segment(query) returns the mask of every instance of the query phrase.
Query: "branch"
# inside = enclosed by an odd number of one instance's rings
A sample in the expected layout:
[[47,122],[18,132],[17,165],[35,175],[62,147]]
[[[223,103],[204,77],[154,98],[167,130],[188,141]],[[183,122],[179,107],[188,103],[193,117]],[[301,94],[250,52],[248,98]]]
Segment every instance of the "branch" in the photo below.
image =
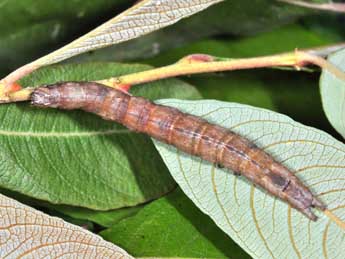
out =
[[[184,57],[176,63],[171,65],[144,71],[121,76],[98,81],[97,82],[123,91],[127,91],[134,85],[145,83],[167,78],[179,76],[196,74],[214,72],[238,70],[257,68],[274,67],[293,67],[298,70],[310,64],[318,66],[329,71],[340,79],[345,81],[345,73],[343,72],[337,67],[320,56],[314,54],[319,52],[317,48],[305,51],[297,51],[277,55],[249,58],[237,59],[221,58],[203,54],[195,54]],[[0,103],[6,103],[22,101],[26,101],[30,99],[30,95],[34,88],[28,87],[10,94],[5,98],[0,99]],[[321,53],[325,52],[323,48]]]
[[[59,62],[82,53],[111,45],[130,40],[175,23],[182,19],[192,15],[205,9],[212,5],[222,2],[223,0],[184,1],[178,4],[174,1],[164,1],[148,0],[142,0],[137,2],[134,6],[126,10],[107,22],[81,37],[59,49],[53,52],[19,68],[8,75],[0,81],[0,97],[8,95],[13,91],[13,84],[24,76],[41,67]],[[163,17],[165,19],[156,19]]]
[[123,85],[135,85],[172,77],[195,74],[215,72],[247,69],[280,66],[297,66],[299,62],[297,61],[295,53],[286,54],[242,59],[230,59],[220,58],[202,54],[195,54],[184,57],[176,63],[171,65],[131,74],[99,81],[101,83],[113,87],[117,87]]
[[320,4],[303,1],[297,0],[276,0],[278,1],[288,3],[294,5],[308,8],[312,9],[328,11],[334,12],[345,13],[345,4],[341,3],[330,3]]
[[131,85],[133,85],[145,83],[167,78],[179,76],[213,72],[240,70],[256,68],[275,67],[294,67],[298,70],[310,64],[316,65],[331,72],[340,79],[345,81],[345,74],[338,68],[321,57],[306,52],[296,51],[294,52],[278,55],[240,59],[226,59],[200,54],[191,55],[184,58],[172,65],[122,76],[98,81],[98,82],[114,88],[120,88],[125,85],[127,91]]

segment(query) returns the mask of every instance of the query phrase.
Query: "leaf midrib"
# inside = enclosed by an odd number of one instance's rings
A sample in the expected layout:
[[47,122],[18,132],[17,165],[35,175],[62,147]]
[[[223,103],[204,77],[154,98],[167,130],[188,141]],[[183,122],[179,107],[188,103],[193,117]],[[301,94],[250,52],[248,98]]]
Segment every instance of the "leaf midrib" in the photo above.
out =
[[125,129],[113,129],[115,130],[96,131],[74,132],[41,132],[19,131],[14,131],[0,130],[0,136],[8,136],[27,137],[66,137],[64,138],[73,137],[86,137],[103,135],[124,134],[128,134],[133,133],[132,131]]

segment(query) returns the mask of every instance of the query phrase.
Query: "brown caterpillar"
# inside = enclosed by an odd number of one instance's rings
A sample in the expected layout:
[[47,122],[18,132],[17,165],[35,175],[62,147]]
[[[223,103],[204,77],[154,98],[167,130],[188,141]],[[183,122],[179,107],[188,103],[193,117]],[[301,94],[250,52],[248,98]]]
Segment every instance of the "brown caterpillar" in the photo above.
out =
[[122,124],[132,130],[145,133],[160,141],[170,144],[185,152],[202,158],[217,165],[223,166],[235,172],[244,176],[256,185],[260,186],[273,195],[285,201],[314,221],[318,218],[311,212],[311,207],[316,207],[322,210],[326,208],[294,174],[248,140],[222,127],[210,123],[205,120],[170,107],[159,105],[141,97],[135,97],[100,84],[89,82],[65,82],[37,88],[31,95],[31,103],[36,106],[66,109],[80,109],[97,114],[107,120],[115,121]]

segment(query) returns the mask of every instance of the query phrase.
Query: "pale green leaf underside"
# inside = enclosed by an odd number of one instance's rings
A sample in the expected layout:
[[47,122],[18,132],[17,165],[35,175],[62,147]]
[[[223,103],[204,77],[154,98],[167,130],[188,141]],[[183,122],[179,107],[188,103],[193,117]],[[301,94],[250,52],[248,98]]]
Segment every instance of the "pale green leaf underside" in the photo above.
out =
[[59,49],[30,63],[19,68],[4,78],[7,83],[11,83],[20,79],[24,76],[41,67],[59,62],[82,53],[130,40],[160,29],[175,23],[184,18],[192,15],[205,9],[224,0],[191,0],[187,1],[165,0],[141,0],[135,5],[90,32]]
[[60,49],[34,62],[40,65],[46,65],[58,62],[76,55],[92,50],[133,39],[175,23],[181,19],[187,17],[203,10],[210,6],[224,0],[196,0],[184,1],[162,0],[142,0],[132,7],[89,33]]
[[80,227],[75,226],[56,217],[52,217],[0,194],[0,257],[3,258],[66,258],[83,258],[87,259],[98,258],[119,259],[117,258],[130,259],[134,258],[127,253],[127,252],[111,243],[105,241],[100,237]]
[[[325,112],[328,119],[334,128],[345,138],[345,82],[338,78],[336,76],[324,69],[321,76],[320,83],[320,89],[323,106]],[[337,65],[340,69],[345,70],[345,49],[330,56],[328,60],[335,65]]]
[[228,171],[218,169],[211,164],[200,159],[183,153],[170,146],[156,142],[155,144],[173,176],[183,190],[203,212],[209,215],[218,225],[223,230],[254,258],[345,258],[345,249],[338,249],[345,246],[345,231],[340,225],[344,226],[345,214],[345,146],[326,133],[303,125],[294,121],[288,117],[274,112],[244,105],[209,100],[197,101],[185,101],[170,99],[159,102],[202,117],[212,122],[219,124],[248,138],[297,173],[298,177],[327,205],[329,210],[339,218],[334,221],[317,210],[316,214],[320,217],[317,222],[310,221],[299,212],[291,208],[285,203],[256,188],[242,178],[236,177]]

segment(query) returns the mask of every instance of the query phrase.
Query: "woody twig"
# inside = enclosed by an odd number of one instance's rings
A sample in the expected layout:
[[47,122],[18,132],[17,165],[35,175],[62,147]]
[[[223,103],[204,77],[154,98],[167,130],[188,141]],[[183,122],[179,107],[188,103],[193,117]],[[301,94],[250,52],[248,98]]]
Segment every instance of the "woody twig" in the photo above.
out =
[[[132,86],[162,79],[186,75],[226,71],[273,67],[292,67],[298,70],[309,65],[315,65],[325,69],[340,79],[345,81],[345,73],[337,67],[323,58],[330,52],[345,45],[337,44],[339,45],[329,46],[322,48],[317,48],[300,51],[298,50],[291,52],[275,55],[249,58],[237,59],[224,58],[216,57],[204,54],[195,54],[189,55],[181,59],[177,62],[171,65],[112,78],[96,81],[107,86],[120,89],[127,92]],[[15,91],[0,99],[0,102],[7,103],[29,100],[33,88],[28,87],[18,91]]]

